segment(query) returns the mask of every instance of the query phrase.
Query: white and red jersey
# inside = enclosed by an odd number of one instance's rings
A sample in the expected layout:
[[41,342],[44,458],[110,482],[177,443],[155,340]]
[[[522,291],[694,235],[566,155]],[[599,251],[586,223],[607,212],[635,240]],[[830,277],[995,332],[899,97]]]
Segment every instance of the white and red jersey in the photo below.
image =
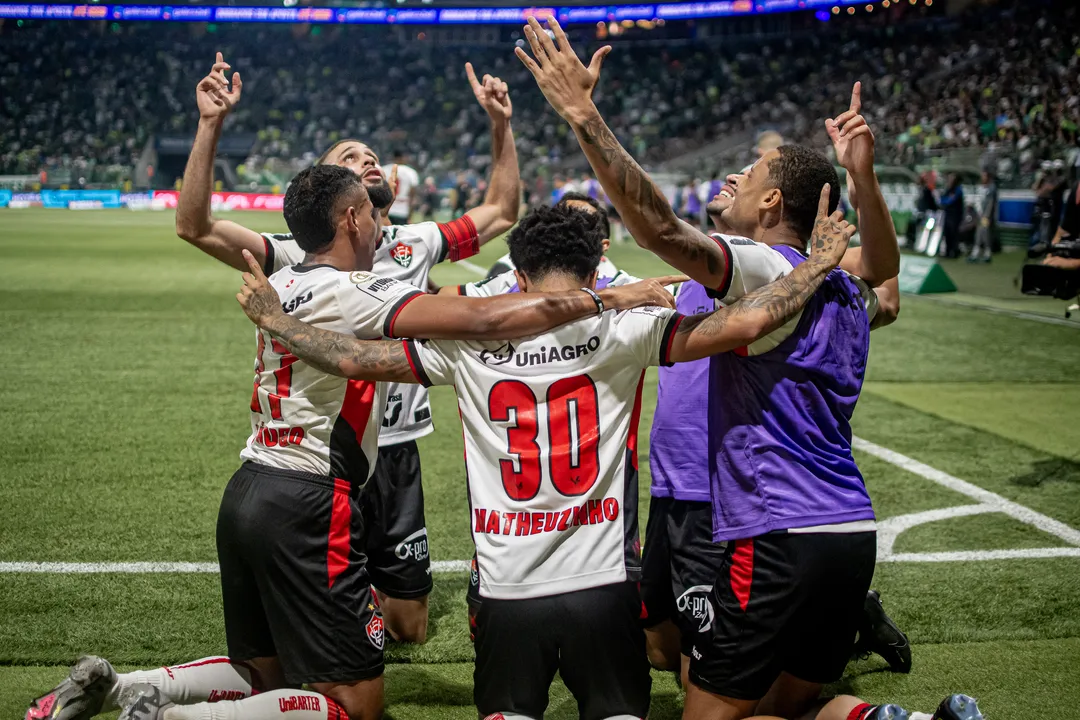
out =
[[[255,381],[250,407],[252,432],[240,458],[268,466],[342,478],[358,486],[364,484],[375,467],[380,426],[386,394],[385,384],[344,379],[325,373],[299,360],[261,328],[257,333]],[[393,335],[393,324],[402,307],[423,293],[410,285],[366,272],[342,272],[329,265],[298,266],[286,267],[269,276],[287,314],[314,326],[366,339],[375,339]]]
[[643,308],[582,319],[540,336],[508,342],[404,341],[409,361],[422,385],[455,385],[463,427],[473,538],[477,549],[481,596],[495,598],[531,598],[637,579],[640,566],[637,518],[637,436],[644,368],[668,363],[671,343],[681,317],[671,309]]
[[[397,226],[384,227],[380,243],[375,252],[372,272],[381,277],[393,278],[423,291],[427,290],[429,272],[433,266],[445,260],[456,261],[472,256],[480,249],[475,227],[467,215],[459,219],[447,224],[429,222]],[[433,432],[430,406],[426,389],[415,385],[388,384],[385,411],[381,421],[380,445],[392,445],[417,439]],[[302,262],[305,254],[289,234],[268,234],[263,234],[266,250],[265,273],[269,275],[287,266]]]

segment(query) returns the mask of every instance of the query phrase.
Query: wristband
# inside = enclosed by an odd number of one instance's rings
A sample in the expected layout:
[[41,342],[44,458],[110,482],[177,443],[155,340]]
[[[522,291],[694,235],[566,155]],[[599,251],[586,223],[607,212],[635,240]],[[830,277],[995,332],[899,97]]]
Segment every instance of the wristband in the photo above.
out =
[[595,291],[589,288],[583,287],[580,289],[589,295],[595,303],[597,307],[597,314],[599,315],[604,313],[605,307],[603,300]]

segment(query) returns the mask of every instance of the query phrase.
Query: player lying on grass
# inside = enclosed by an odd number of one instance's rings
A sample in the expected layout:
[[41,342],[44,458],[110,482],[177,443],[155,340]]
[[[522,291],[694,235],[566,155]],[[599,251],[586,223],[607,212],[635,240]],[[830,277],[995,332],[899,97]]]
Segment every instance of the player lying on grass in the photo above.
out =
[[[598,300],[595,315],[538,335],[525,334],[504,342],[369,342],[304,323],[286,295],[280,298],[254,261],[239,299],[249,317],[302,363],[355,380],[395,381],[455,386],[462,418],[473,536],[476,543],[482,603],[477,619],[474,695],[479,713],[542,718],[551,681],[557,670],[577,700],[581,717],[590,720],[617,716],[646,717],[651,685],[639,616],[641,607],[636,585],[640,566],[637,519],[637,429],[645,368],[702,358],[743,346],[781,326],[804,306],[842,256],[853,228],[826,208],[830,188],[823,187],[810,258],[792,273],[717,312],[686,317],[664,307],[612,312]],[[537,208],[511,233],[509,244],[521,293],[500,296],[539,297],[581,288],[594,293],[602,244],[587,215],[568,207]]]
[[[259,333],[250,415],[252,432],[241,455],[244,462],[225,489],[218,520],[217,535],[228,658],[211,658],[176,667],[119,675],[101,658],[82,658],[59,686],[34,702],[27,719],[85,720],[103,709],[122,707],[124,720],[255,720],[290,711],[292,720],[368,720],[382,715],[384,622],[363,561],[363,510],[357,503],[359,491],[373,472],[385,385],[330,377],[298,359],[265,332]],[[656,280],[593,292],[580,290],[479,299],[425,294],[410,285],[370,273],[380,230],[378,214],[359,175],[342,167],[322,165],[298,173],[285,195],[284,218],[305,253],[304,261],[271,276],[292,316],[362,338],[411,337],[486,339],[532,335],[596,313],[597,303],[620,309],[670,303],[670,296]],[[312,691],[290,690],[305,683]]]
[[[871,159],[867,191],[861,192],[862,214],[869,218],[852,275],[839,271],[829,276],[803,313],[775,333],[709,361],[707,431],[713,541],[729,543],[708,597],[707,620],[698,628],[692,647],[684,719],[737,720],[751,716],[798,718],[813,711],[824,684],[839,679],[848,661],[877,559],[874,511],[852,454],[850,420],[863,383],[874,295],[868,289],[897,275],[899,255],[888,212],[873,175]],[[533,17],[523,30],[534,55],[515,49],[553,108],[570,124],[598,179],[636,242],[688,274],[724,303],[733,302],[760,283],[797,271],[806,261],[805,250],[813,247],[814,212],[823,183],[833,187],[827,209],[839,206],[839,180],[826,157],[806,147],[787,145],[763,155],[739,185],[722,219],[741,237],[708,236],[678,219],[660,190],[617,141],[590,98],[610,46],[599,49],[585,68],[557,22],[549,17],[550,36]],[[835,123],[850,152],[872,155],[872,149],[854,141],[873,137],[854,105]],[[835,720],[835,702],[818,717]]]
[[[426,389],[406,385],[389,387],[379,440],[379,460],[372,481],[366,486],[362,502],[369,526],[366,549],[369,573],[385,612],[387,628],[394,640],[424,642],[426,635],[431,577],[424,508],[420,458],[416,440],[434,431]],[[485,243],[507,231],[517,220],[520,177],[511,123],[512,105],[505,82],[487,75],[478,80],[471,64],[466,64],[466,74],[477,101],[490,118],[492,158],[488,190],[482,204],[446,225],[430,222],[386,227],[376,249],[373,272],[382,277],[391,277],[425,291],[431,267],[445,260],[456,261],[471,257]],[[289,234],[257,233],[229,220],[215,218],[211,211],[214,157],[225,118],[240,100],[242,85],[239,73],[234,74],[231,91],[225,77],[230,68],[219,53],[209,75],[199,82],[196,94],[201,119],[185,173],[176,214],[176,234],[202,251],[237,269],[247,268],[240,254],[245,248],[263,262],[267,275],[304,259],[304,251]],[[336,141],[316,162],[351,169],[361,177],[374,205],[387,213],[395,196],[372,148],[357,139]]]

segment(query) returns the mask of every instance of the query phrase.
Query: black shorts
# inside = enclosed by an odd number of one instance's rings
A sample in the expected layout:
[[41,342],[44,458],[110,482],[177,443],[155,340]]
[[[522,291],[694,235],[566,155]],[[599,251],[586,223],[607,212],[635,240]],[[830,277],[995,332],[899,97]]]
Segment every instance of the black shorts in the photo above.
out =
[[496,713],[511,713],[541,719],[546,710],[550,685],[557,670],[577,702],[581,720],[598,720],[619,714],[646,718],[650,703],[651,677],[645,650],[644,635],[639,623],[640,599],[634,583],[627,582],[541,598],[514,600],[484,599],[478,611],[473,696],[481,718]]
[[644,626],[649,629],[666,620],[673,620],[681,633],[681,653],[689,657],[697,633],[708,621],[708,595],[721,569],[726,553],[725,544],[712,542],[712,503],[679,500],[672,498],[652,498],[642,554],[641,595],[645,613]]
[[237,661],[277,655],[289,683],[344,682],[377,677],[383,673],[384,623],[372,591],[360,546],[363,524],[358,502],[347,481],[312,474],[277,469],[249,462],[239,468],[226,486],[219,511],[216,540],[220,567],[227,644],[230,658]]
[[716,694],[743,700],[760,699],[783,671],[805,681],[823,684],[839,680],[850,657],[876,561],[876,532],[854,533],[773,533],[731,542],[720,573],[709,596],[713,621],[699,632],[691,652],[690,679],[696,686]]
[[373,475],[361,494],[361,501],[367,533],[363,547],[368,556],[367,569],[375,589],[393,598],[412,599],[428,596],[432,588],[431,565],[426,527],[419,451],[415,440],[379,448],[378,459]]
[[393,213],[389,213],[388,218],[392,225],[404,225],[408,224],[411,214],[407,213],[400,215]]

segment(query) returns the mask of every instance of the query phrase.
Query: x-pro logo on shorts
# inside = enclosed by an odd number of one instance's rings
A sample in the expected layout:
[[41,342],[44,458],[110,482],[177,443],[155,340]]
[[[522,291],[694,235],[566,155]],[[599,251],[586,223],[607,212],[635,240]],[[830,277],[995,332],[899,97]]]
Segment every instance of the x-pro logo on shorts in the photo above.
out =
[[704,632],[712,628],[713,616],[713,610],[707,594],[713,589],[711,585],[699,585],[688,588],[676,601],[677,609],[680,613],[689,613],[699,624],[698,632]]
[[395,551],[396,556],[401,560],[412,559],[416,561],[421,561],[427,559],[428,555],[428,540],[426,532],[426,527],[424,527],[405,538],[397,547]]

